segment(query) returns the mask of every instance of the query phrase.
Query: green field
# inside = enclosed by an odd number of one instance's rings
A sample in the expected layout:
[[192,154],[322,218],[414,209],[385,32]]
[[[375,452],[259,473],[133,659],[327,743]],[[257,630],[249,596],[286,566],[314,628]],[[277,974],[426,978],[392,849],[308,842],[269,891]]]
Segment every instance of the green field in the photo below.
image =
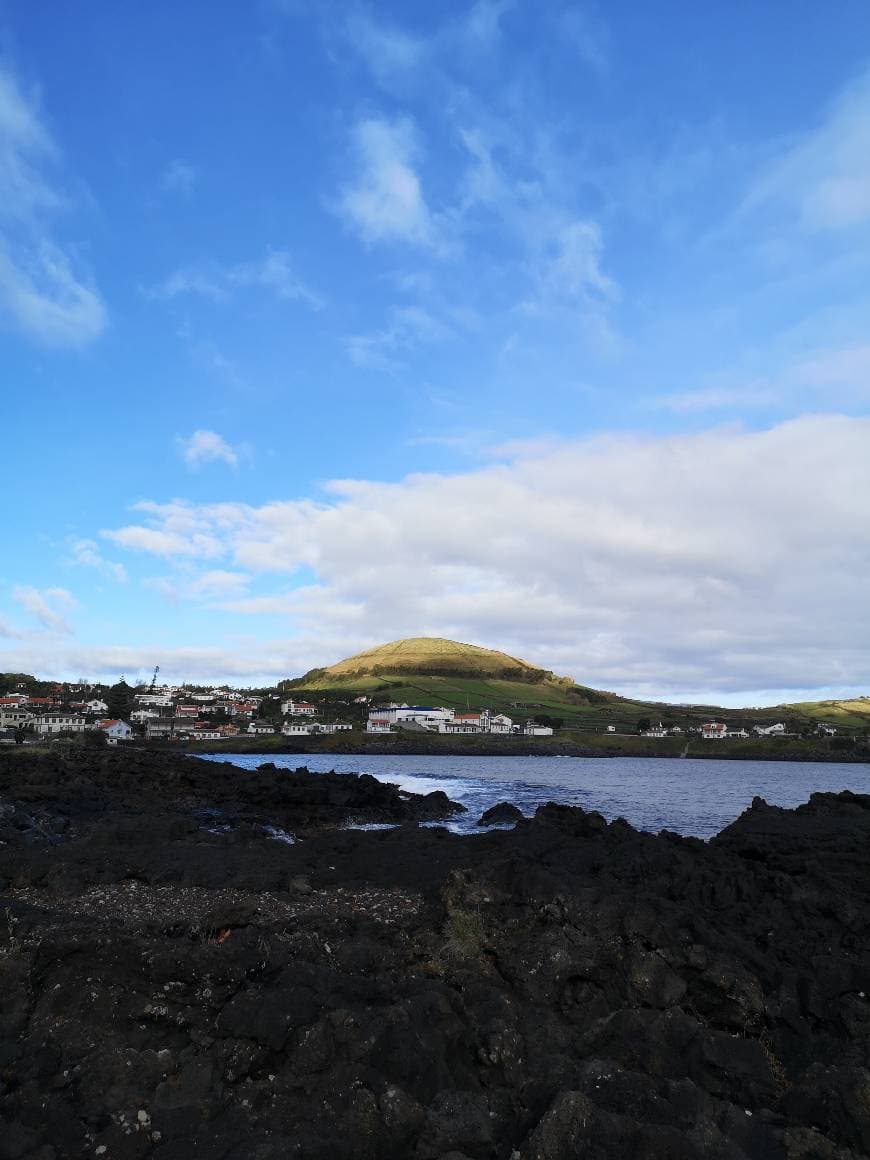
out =
[[581,733],[605,733],[611,724],[619,734],[636,732],[639,720],[646,718],[685,729],[718,719],[736,727],[770,724],[782,720],[791,731],[799,732],[816,723],[832,723],[845,734],[870,729],[870,701],[806,703],[759,709],[732,709],[701,705],[691,706],[633,700],[549,679],[536,683],[480,678],[399,674],[334,678],[325,677],[303,685],[294,685],[293,691],[297,696],[309,695],[316,699],[326,693],[333,697],[369,695],[375,703],[391,701],[474,710],[488,707],[518,721],[541,714],[562,719],[564,728]]
[[313,670],[301,678],[282,682],[282,690],[293,695],[340,699],[365,694],[375,703],[388,701],[473,710],[488,708],[519,721],[540,715],[561,719],[563,728],[581,734],[606,734],[610,725],[620,734],[637,733],[638,723],[644,719],[686,729],[717,719],[735,728],[784,722],[789,732],[801,733],[820,723],[834,724],[842,734],[865,733],[870,727],[870,698],[782,705],[757,709],[729,709],[708,705],[677,705],[636,700],[578,685],[501,652],[437,638],[412,638],[378,646],[326,668]]

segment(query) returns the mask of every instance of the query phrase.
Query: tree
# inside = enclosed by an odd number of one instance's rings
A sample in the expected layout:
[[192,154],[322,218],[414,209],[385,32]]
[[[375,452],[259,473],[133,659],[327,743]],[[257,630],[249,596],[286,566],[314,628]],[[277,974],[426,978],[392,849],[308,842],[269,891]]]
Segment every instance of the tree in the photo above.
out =
[[559,717],[554,717],[544,714],[539,714],[534,717],[534,721],[541,726],[548,727],[555,731],[562,728],[563,723],[563,718]]
[[637,733],[643,733],[651,729],[651,719],[648,717],[641,717],[637,723]]
[[130,687],[122,677],[120,681],[111,687],[106,695],[107,712],[110,718],[128,721],[133,707],[134,690]]

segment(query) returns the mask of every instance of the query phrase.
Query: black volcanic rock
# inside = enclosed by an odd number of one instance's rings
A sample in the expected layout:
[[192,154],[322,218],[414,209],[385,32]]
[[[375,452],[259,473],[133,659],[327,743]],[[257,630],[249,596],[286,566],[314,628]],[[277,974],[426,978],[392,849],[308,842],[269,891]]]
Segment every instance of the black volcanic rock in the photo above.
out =
[[502,824],[513,823],[522,819],[523,815],[520,809],[511,802],[500,802],[485,810],[476,824],[481,827]]
[[[338,828],[353,812],[408,823],[414,810],[444,809],[356,779],[225,767],[127,752],[70,760],[0,756],[0,1100],[0,1158],[298,1158],[302,1160],[562,1160],[569,1157],[723,1160],[861,1160],[870,1154],[870,797],[821,793],[794,811],[758,801],[712,842],[643,833],[579,809],[547,804],[513,829],[465,837],[406,824],[372,833]],[[298,838],[294,846],[264,836],[266,818]]]

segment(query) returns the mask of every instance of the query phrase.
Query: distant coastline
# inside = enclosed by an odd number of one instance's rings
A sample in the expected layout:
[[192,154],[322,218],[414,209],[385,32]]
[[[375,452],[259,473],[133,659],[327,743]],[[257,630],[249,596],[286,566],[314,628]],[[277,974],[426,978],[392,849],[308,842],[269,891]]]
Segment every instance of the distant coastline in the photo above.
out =
[[[598,736],[586,739],[574,734],[537,738],[470,736],[451,736],[418,733],[375,735],[356,732],[319,736],[313,735],[300,737],[239,735],[222,742],[206,741],[176,746],[192,753],[261,753],[265,755],[318,753],[423,756],[528,756],[680,758],[730,760],[797,761],[870,764],[870,752],[864,747],[842,748],[826,738],[785,738],[717,740],[674,738],[651,739],[632,735]],[[158,743],[160,748],[170,748],[164,743]]]

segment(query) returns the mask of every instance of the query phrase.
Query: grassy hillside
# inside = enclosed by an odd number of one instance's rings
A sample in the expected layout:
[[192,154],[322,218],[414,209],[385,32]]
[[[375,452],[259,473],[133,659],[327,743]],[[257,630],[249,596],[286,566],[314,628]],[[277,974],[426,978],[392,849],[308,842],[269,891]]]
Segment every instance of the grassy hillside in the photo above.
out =
[[327,680],[407,673],[435,676],[440,675],[475,677],[489,677],[535,681],[553,676],[525,661],[502,652],[441,638],[419,637],[389,642],[355,655],[329,667],[307,675],[310,679],[316,674]]
[[757,709],[727,709],[706,705],[687,706],[635,700],[581,686],[501,652],[437,638],[413,638],[381,645],[324,669],[315,669],[301,678],[281,683],[284,690],[300,694],[352,697],[363,693],[376,700],[475,709],[489,707],[519,720],[541,714],[562,719],[565,728],[582,733],[605,733],[611,724],[618,733],[633,733],[643,718],[687,728],[715,718],[737,727],[783,721],[790,730],[799,731],[819,722],[835,724],[844,734],[870,729],[870,699],[812,702]]
[[870,729],[870,697],[863,696],[855,699],[796,703],[783,707],[803,717],[851,729]]

